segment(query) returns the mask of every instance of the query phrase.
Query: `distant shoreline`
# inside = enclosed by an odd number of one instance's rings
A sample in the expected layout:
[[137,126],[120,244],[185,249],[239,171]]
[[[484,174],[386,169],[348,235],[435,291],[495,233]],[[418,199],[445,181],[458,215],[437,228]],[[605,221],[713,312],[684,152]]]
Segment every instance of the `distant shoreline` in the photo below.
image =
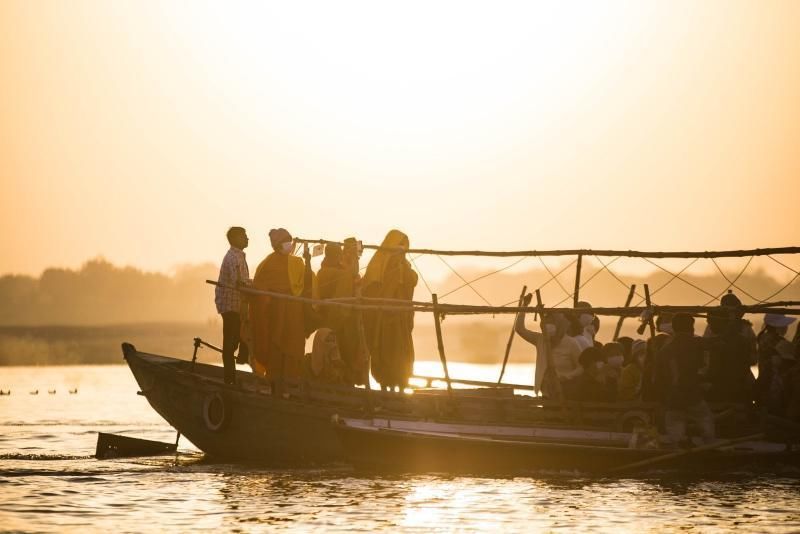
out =
[[[100,325],[0,325],[0,366],[72,365],[123,364],[121,342],[133,343],[140,350],[190,360],[193,352],[193,338],[198,337],[217,346],[221,346],[221,326],[217,321],[200,322],[155,322]],[[501,361],[507,337],[506,325],[500,325],[498,329],[452,328],[446,341],[448,361],[472,363],[497,363]],[[432,325],[419,324],[413,329],[417,361],[439,361]],[[532,349],[518,342],[512,352],[511,361],[529,361],[533,359]],[[221,361],[219,354],[209,349],[198,350],[198,361],[209,363]],[[480,339],[488,340],[486,346],[480,346]]]
[[[0,326],[0,366],[39,365],[123,364],[121,342],[131,342],[142,350],[191,359],[194,337],[199,337],[218,345],[221,334],[219,325],[211,322],[150,322],[106,325],[11,325]],[[202,361],[215,361],[216,355],[208,350],[198,352],[198,359]]]

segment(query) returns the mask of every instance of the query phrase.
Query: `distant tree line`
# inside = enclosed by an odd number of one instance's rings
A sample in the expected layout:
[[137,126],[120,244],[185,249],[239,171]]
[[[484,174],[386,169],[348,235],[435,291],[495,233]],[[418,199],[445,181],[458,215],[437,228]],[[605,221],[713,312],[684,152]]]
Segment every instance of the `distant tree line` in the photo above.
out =
[[178,268],[172,276],[159,273],[147,272],[131,267],[117,267],[99,257],[87,262],[79,270],[49,268],[39,277],[8,275],[0,277],[0,325],[102,325],[144,322],[175,321],[188,322],[207,321],[216,315],[213,300],[213,288],[203,283],[206,278],[216,278],[218,268],[211,264],[189,265]]

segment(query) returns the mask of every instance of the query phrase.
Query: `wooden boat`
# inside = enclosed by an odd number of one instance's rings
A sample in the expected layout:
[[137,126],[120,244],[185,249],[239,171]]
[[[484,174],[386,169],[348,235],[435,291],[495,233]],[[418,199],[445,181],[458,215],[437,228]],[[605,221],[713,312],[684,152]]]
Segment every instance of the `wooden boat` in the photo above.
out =
[[533,471],[560,471],[565,470],[605,474],[626,473],[659,468],[706,473],[769,467],[800,467],[800,451],[793,451],[782,443],[771,443],[748,436],[738,439],[722,440],[720,448],[714,445],[693,449],[632,448],[630,433],[605,432],[543,428],[514,429],[471,425],[444,425],[400,422],[383,419],[357,419],[337,418],[337,431],[342,440],[349,461],[358,467],[405,472],[493,473],[518,475]]
[[[524,287],[517,307],[441,304],[432,293],[432,303],[356,297],[322,300],[243,287],[227,287],[248,294],[279,298],[316,306],[336,306],[354,309],[360,325],[361,310],[433,313],[439,351],[448,390],[418,389],[412,394],[382,392],[308,381],[286,385],[283,395],[274,395],[268,381],[249,373],[237,372],[238,386],[223,384],[223,368],[139,352],[133,345],[123,344],[124,355],[150,405],[183,435],[210,456],[230,460],[253,461],[270,465],[316,465],[348,459],[356,464],[414,470],[518,470],[546,468],[604,471],[670,456],[671,465],[738,466],[750,460],[799,464],[795,452],[787,452],[784,444],[729,442],[715,449],[671,452],[629,446],[632,428],[657,422],[658,407],[639,403],[579,403],[515,395],[513,387],[497,384],[472,390],[455,390],[449,377],[440,326],[442,315],[510,314],[563,312],[562,308],[544,308],[537,289],[537,306],[523,306]],[[800,246],[742,251],[660,253],[628,251],[589,250],[492,252],[409,249],[402,253],[486,256],[577,256],[573,307],[578,307],[582,256],[609,256],[655,258],[741,257],[800,253]],[[800,314],[797,301],[777,301],[748,306],[657,306],[659,312],[724,313],[773,313]],[[645,307],[630,307],[634,285],[623,308],[582,307],[581,312],[623,317],[655,312],[645,284]],[[306,246],[331,241],[294,239]],[[509,355],[513,332],[506,348],[504,368]],[[741,436],[741,429],[733,425],[733,437]],[[655,332],[652,318],[647,322],[652,336]],[[390,427],[375,421],[392,421]],[[792,440],[800,433],[794,428]]]
[[[570,411],[570,421],[564,421],[563,407],[548,405],[548,401],[514,394],[508,387],[448,391],[420,389],[409,395],[316,383],[290,384],[284,396],[274,397],[267,381],[250,373],[238,371],[239,386],[224,385],[221,367],[140,352],[133,345],[125,343],[122,351],[144,395],[153,408],[184,436],[213,459],[243,461],[272,466],[313,466],[344,462],[362,467],[410,471],[516,473],[540,469],[563,469],[598,472],[664,455],[670,451],[630,447],[632,435],[626,415],[639,422],[648,415],[646,406],[626,410],[624,403],[611,406],[580,405],[581,411]],[[704,469],[735,468],[747,463],[777,463],[800,466],[799,452],[786,452],[786,445],[760,441],[743,444],[670,463],[669,468],[702,465]]]

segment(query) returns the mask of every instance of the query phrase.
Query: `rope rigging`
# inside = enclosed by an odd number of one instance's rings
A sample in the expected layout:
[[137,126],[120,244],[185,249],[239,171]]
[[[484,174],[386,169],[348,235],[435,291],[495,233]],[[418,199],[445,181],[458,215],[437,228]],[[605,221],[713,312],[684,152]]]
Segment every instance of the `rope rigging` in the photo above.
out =
[[[621,258],[639,258],[668,275],[668,279],[650,292],[651,297],[663,290],[677,279],[709,298],[703,305],[678,307],[672,306],[662,306],[651,300],[650,309],[684,309],[694,312],[712,309],[709,305],[716,302],[732,288],[762,307],[776,312],[780,309],[796,314],[800,312],[791,308],[798,305],[798,301],[771,302],[773,298],[790,288],[800,277],[800,272],[773,256],[777,254],[800,254],[800,247],[789,247],[710,252],[653,252],[598,250],[584,249],[536,251],[454,251],[427,249],[396,249],[364,244],[363,249],[401,251],[409,254],[409,260],[430,296],[437,293],[423,274],[417,261],[422,255],[435,255],[460,282],[456,287],[442,294],[442,299],[467,287],[487,305],[475,306],[438,303],[439,313],[459,314],[498,313],[515,313],[522,310],[516,297],[500,306],[494,306],[486,296],[473,285],[477,282],[510,269],[534,255],[549,277],[538,288],[539,292],[554,281],[565,296],[550,309],[555,309],[571,299],[577,301],[581,291],[604,270],[627,291],[632,287],[611,268]],[[794,275],[788,282],[766,298],[759,298],[741,287],[740,281],[757,256],[765,256]],[[444,256],[467,256],[504,257],[519,256],[515,260],[504,266],[468,280],[446,260]],[[717,294],[708,291],[683,275],[701,259],[709,259],[726,284],[725,290]],[[400,306],[418,311],[431,311],[432,303],[413,301],[402,302],[385,299],[332,299],[341,304],[396,309]],[[636,314],[646,299],[640,292],[633,290],[635,295],[640,299],[635,305],[624,308],[587,308],[612,315],[631,316]],[[731,277],[725,273],[717,258],[747,257],[743,266]],[[587,278],[580,280],[581,260],[584,256],[593,256],[600,267]],[[569,256],[577,256],[555,273],[544,260],[544,256]],[[660,258],[685,258],[690,260],[676,273],[653,260]],[[577,263],[575,278],[575,291],[570,291],[558,278]],[[342,244],[334,241],[298,239],[297,243]],[[540,313],[546,310],[541,306],[528,309]],[[603,257],[612,257],[608,262]],[[788,308],[777,308],[778,304]],[[361,273],[367,267],[361,267]]]

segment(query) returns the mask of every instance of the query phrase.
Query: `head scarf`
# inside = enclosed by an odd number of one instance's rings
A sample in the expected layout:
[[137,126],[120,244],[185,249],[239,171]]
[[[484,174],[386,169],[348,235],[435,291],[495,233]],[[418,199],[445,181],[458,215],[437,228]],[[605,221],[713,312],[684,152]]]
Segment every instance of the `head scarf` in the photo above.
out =
[[270,230],[269,234],[270,242],[274,250],[279,251],[282,244],[287,242],[292,241],[292,236],[285,228],[279,228]]
[[335,268],[339,268],[341,263],[342,253],[342,249],[339,245],[330,243],[325,246],[325,255],[321,264],[322,267]]
[[400,253],[404,254],[410,247],[408,236],[399,230],[393,229],[386,236],[381,244],[381,248],[377,251],[371,259],[367,267],[363,280],[365,286],[373,282],[383,282],[387,265],[389,264],[389,260],[396,254]]

